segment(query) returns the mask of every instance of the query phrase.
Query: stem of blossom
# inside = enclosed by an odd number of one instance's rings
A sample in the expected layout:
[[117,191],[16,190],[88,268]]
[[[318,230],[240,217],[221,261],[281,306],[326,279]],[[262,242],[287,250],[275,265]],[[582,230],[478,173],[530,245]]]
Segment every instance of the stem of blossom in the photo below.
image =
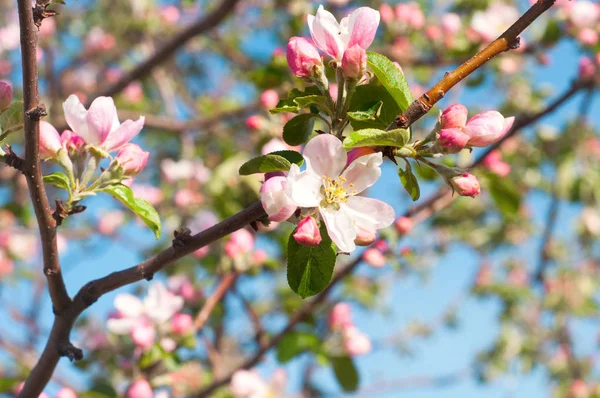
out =
[[80,188],[84,189],[90,181],[94,175],[99,165],[101,160],[100,156],[92,151],[90,151],[90,156],[80,183]]
[[334,129],[334,134],[340,139],[342,134],[343,129],[339,127],[343,125],[343,117],[342,112],[347,95],[346,91],[345,78],[341,66],[338,66],[336,70],[336,80],[338,89],[337,96],[335,111],[335,115],[333,123]]

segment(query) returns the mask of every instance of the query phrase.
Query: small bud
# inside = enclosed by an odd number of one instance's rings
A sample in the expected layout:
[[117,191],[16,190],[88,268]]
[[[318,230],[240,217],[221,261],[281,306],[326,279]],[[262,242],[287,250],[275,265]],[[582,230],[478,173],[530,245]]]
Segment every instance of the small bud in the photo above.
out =
[[269,217],[269,220],[276,222],[285,221],[293,215],[297,207],[291,200],[287,194],[286,189],[287,178],[279,175],[268,179],[264,182],[260,190],[262,206]]
[[350,304],[346,303],[339,303],[334,306],[329,314],[328,321],[330,329],[334,330],[339,329],[344,329],[353,326],[352,316],[352,312]]
[[291,71],[298,77],[312,77],[317,74],[319,69],[323,70],[324,67],[320,56],[317,49],[311,41],[302,37],[292,37],[289,41],[287,47],[287,60]]
[[123,167],[124,175],[128,177],[134,177],[142,171],[146,165],[150,155],[150,153],[142,150],[142,148],[135,144],[126,144],[118,153],[116,159],[119,164]]
[[460,104],[456,104],[449,107],[442,113],[441,117],[441,121],[442,129],[446,129],[455,128],[461,129],[465,127],[467,120],[468,110],[464,105]]
[[252,115],[247,118],[245,123],[247,127],[251,130],[259,130],[264,126],[265,122],[265,121],[261,116],[257,115]]
[[241,256],[249,253],[253,250],[254,246],[254,237],[248,230],[244,229],[240,229],[232,233],[229,240],[225,245],[225,252],[228,257],[233,258],[237,258]]
[[13,94],[11,85],[5,82],[0,82],[0,112],[1,112],[6,109],[9,108],[12,101]]
[[348,152],[347,157],[346,167],[347,167],[357,159],[362,156],[372,154],[376,152],[375,150],[369,147],[360,147],[358,148],[352,149],[352,150]]
[[439,134],[438,141],[443,152],[448,154],[459,153],[466,146],[468,142],[470,137],[462,132],[459,128],[449,128],[445,129],[442,129]]
[[293,235],[294,238],[298,244],[306,246],[317,246],[321,243],[322,239],[316,220],[312,217],[307,217],[301,221]]
[[343,342],[344,348],[349,356],[358,356],[367,354],[371,351],[372,347],[371,342],[368,336],[360,331],[355,327],[349,327],[344,330],[343,335]]
[[505,118],[498,111],[489,111],[474,116],[467,123],[464,131],[470,138],[468,142],[468,145],[476,147],[483,147],[491,145],[499,140],[509,131],[513,124],[515,119],[514,117]]
[[263,92],[260,97],[260,101],[263,106],[267,109],[271,109],[276,107],[279,101],[279,95],[276,90],[270,89],[268,89]]
[[342,67],[343,73],[346,78],[353,79],[357,79],[361,78],[364,74],[366,70],[367,64],[367,60],[366,51],[357,44],[356,44],[345,51],[342,60]]
[[376,248],[368,248],[363,254],[364,261],[373,267],[379,268],[384,266],[387,262],[386,258],[381,251]]
[[452,35],[457,34],[460,30],[462,26],[461,18],[458,14],[454,13],[447,13],[441,16],[441,27],[444,33],[448,35]]
[[481,193],[480,185],[476,177],[469,173],[464,173],[450,179],[450,184],[459,195],[464,196],[468,196],[475,197]]
[[402,216],[404,217],[399,217],[394,224],[397,231],[400,235],[405,235],[409,233],[412,229],[414,224],[411,218]]
[[69,130],[64,130],[60,137],[62,146],[68,151],[69,155],[80,151],[85,145],[85,141],[79,136],[73,132]]
[[39,146],[40,158],[44,160],[51,159],[56,157],[59,150],[62,149],[61,138],[57,131],[50,123],[41,120],[39,127],[40,131],[39,140]]
[[173,316],[171,323],[171,329],[175,334],[180,335],[185,335],[189,333],[193,328],[193,321],[192,317],[188,314],[180,313]]
[[144,379],[140,379],[134,383],[130,386],[127,392],[127,398],[152,398],[153,394],[152,389],[148,381]]
[[579,61],[579,77],[582,79],[588,79],[592,78],[595,74],[597,70],[597,68],[592,59],[588,57],[582,57]]
[[372,229],[368,229],[357,227],[357,235],[354,242],[357,246],[367,246],[372,244],[377,238],[377,234],[376,230]]

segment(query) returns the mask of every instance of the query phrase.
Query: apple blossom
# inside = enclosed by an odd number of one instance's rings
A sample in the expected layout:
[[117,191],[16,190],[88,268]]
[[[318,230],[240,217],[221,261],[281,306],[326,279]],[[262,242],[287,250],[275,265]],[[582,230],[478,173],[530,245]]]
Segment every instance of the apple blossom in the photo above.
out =
[[40,121],[39,126],[39,148],[40,158],[44,160],[51,159],[56,157],[59,150],[63,148],[61,142],[61,138],[59,134],[55,128],[49,123],[45,121]]
[[397,219],[394,224],[397,232],[401,235],[405,235],[409,233],[412,229],[414,225],[414,224],[413,220],[409,217],[402,216]]
[[442,30],[445,34],[449,35],[453,35],[459,32],[462,26],[461,18],[458,14],[454,13],[447,13],[441,16],[440,22]]
[[156,332],[154,326],[147,321],[143,321],[136,324],[132,329],[130,333],[132,340],[136,346],[144,350],[150,348],[154,343],[156,336]]
[[493,173],[501,177],[506,177],[510,172],[511,168],[510,164],[506,163],[507,162],[502,161],[502,156],[499,150],[494,150],[483,159],[482,165],[488,169]]
[[276,90],[272,89],[268,89],[263,92],[260,97],[260,101],[263,107],[267,109],[275,108],[277,105],[279,101],[279,95]]
[[466,124],[468,116],[468,110],[464,105],[460,104],[454,104],[443,111],[440,118],[441,122],[441,129],[460,128],[464,128]]
[[262,206],[269,217],[269,220],[276,222],[285,221],[293,215],[297,207],[289,197],[286,190],[287,182],[286,177],[280,176],[276,176],[268,179],[262,185],[260,190]]
[[490,42],[499,36],[519,18],[519,13],[517,9],[512,6],[503,3],[495,2],[487,10],[475,12],[471,20],[471,28],[480,35],[483,41]]
[[11,274],[13,272],[14,268],[14,264],[12,260],[7,256],[5,251],[1,250],[0,251],[0,277]]
[[357,235],[354,242],[357,246],[367,246],[371,244],[376,240],[377,236],[376,230],[370,229],[366,229],[361,227],[357,227],[356,232],[357,230]]
[[245,123],[248,128],[252,130],[258,130],[262,128],[265,124],[266,120],[261,116],[257,115],[251,115],[246,119],[246,123]]
[[382,154],[376,153],[359,157],[346,168],[347,154],[338,138],[324,134],[316,137],[307,143],[303,153],[306,164],[306,170],[301,172],[296,164],[292,165],[287,178],[287,187],[291,200],[300,207],[309,208],[317,208],[324,221],[331,238],[342,252],[352,252],[356,247],[354,241],[357,235],[357,227],[372,230],[377,230],[391,225],[394,220],[394,211],[392,207],[381,201],[357,195],[375,183],[381,174]]
[[448,128],[446,129],[442,129],[439,134],[438,141],[441,148],[442,152],[450,154],[457,153],[461,151],[465,147],[469,141],[470,137],[466,134],[462,132],[460,128]]
[[470,137],[467,145],[477,147],[483,147],[491,145],[501,139],[511,128],[514,122],[515,118],[511,117],[506,118],[496,111],[489,111],[476,115],[469,120],[465,126],[464,133]]
[[580,0],[572,3],[567,9],[568,18],[570,23],[574,25],[575,27],[580,28],[590,27],[597,23],[600,18],[600,6],[590,1]]
[[306,246],[317,246],[321,243],[322,239],[317,223],[313,217],[309,216],[300,221],[296,230],[293,234],[294,239],[298,244]]
[[588,57],[584,56],[579,61],[579,70],[578,68],[579,77],[583,79],[589,79],[593,78],[597,71],[597,67],[592,59]]
[[311,41],[302,37],[292,37],[288,42],[286,50],[286,56],[289,67],[293,74],[299,77],[314,77],[320,74],[324,73],[324,65],[317,49]]
[[371,351],[372,347],[371,342],[368,336],[360,331],[355,327],[351,326],[344,329],[343,332],[343,344],[344,348],[348,355],[353,356],[358,356],[367,354]]
[[112,210],[114,211],[109,211],[101,215],[98,221],[98,232],[104,235],[109,236],[115,233],[119,226],[123,224],[125,220],[125,216],[123,212],[118,210]]
[[360,7],[344,18],[338,23],[335,17],[330,12],[325,10],[323,6],[319,6],[316,15],[308,15],[307,19],[312,39],[318,48],[333,58],[336,62],[341,62],[345,51],[355,45],[358,45],[365,50],[370,46],[374,39],[380,19],[380,15],[378,11],[368,7]]
[[152,389],[149,382],[143,379],[138,380],[129,387],[127,391],[127,398],[152,398],[153,394]]
[[415,2],[411,2],[407,3],[402,3],[397,5],[395,9],[396,18],[400,23],[410,27],[417,30],[422,28],[425,24],[425,17],[421,8],[419,4]]
[[65,387],[58,391],[58,392],[55,398],[77,398],[77,396],[75,392],[71,389],[67,387]]
[[128,177],[134,177],[142,171],[146,165],[150,155],[150,153],[142,150],[138,145],[129,143],[122,147],[118,153],[116,160],[123,169],[124,175]]
[[192,317],[188,314],[183,313],[179,313],[174,316],[171,321],[171,329],[175,334],[180,335],[184,335],[188,333],[193,330],[193,325],[194,323]]
[[358,158],[362,156],[376,153],[376,152],[373,148],[367,147],[358,147],[360,148],[355,148],[349,151],[347,155],[347,159],[346,168]]
[[269,393],[269,386],[260,376],[256,371],[238,370],[232,376],[230,387],[231,393],[234,398],[258,398],[267,397]]
[[237,258],[243,255],[250,253],[254,247],[254,237],[248,230],[244,229],[240,229],[232,233],[229,240],[225,245],[225,252],[228,257],[233,258]]
[[[131,185],[131,188],[135,195],[135,197],[145,200],[152,205],[156,205],[160,203],[163,199],[164,195],[161,189],[147,184],[137,184]],[[132,180],[129,181],[133,182]]]
[[367,67],[367,58],[366,51],[357,44],[356,44],[345,51],[342,60],[342,67],[343,73],[346,78],[353,79],[358,79],[362,77],[366,71]]
[[387,262],[385,257],[381,251],[376,248],[367,248],[363,254],[363,258],[366,263],[373,267],[379,268],[384,266]]
[[381,20],[385,23],[389,23],[393,21],[395,17],[394,11],[392,7],[387,3],[382,3],[379,9]]
[[179,9],[175,6],[171,5],[164,7],[160,10],[160,14],[162,21],[168,24],[175,24],[179,21],[180,17],[180,13]]
[[86,144],[107,152],[112,152],[117,151],[121,148],[141,131],[144,124],[145,119],[142,115],[137,121],[128,120],[122,123],[119,122],[115,105],[113,99],[109,97],[99,97],[94,100],[87,111],[76,95],[72,94],[68,98],[63,104],[63,108],[66,120],[72,131],[85,140]]
[[464,196],[469,196],[474,197],[480,194],[480,185],[477,179],[474,175],[467,173],[463,173],[450,179],[450,183],[453,188],[459,195]]
[[330,329],[334,330],[341,329],[352,326],[353,325],[352,318],[352,310],[350,304],[346,303],[337,303],[332,309],[330,313],[328,318],[329,324]]
[[1,112],[9,107],[12,101],[13,94],[11,85],[5,82],[0,81],[0,112]]
[[85,146],[85,141],[75,133],[69,130],[64,130],[60,137],[62,147],[66,149],[70,156],[79,151]]

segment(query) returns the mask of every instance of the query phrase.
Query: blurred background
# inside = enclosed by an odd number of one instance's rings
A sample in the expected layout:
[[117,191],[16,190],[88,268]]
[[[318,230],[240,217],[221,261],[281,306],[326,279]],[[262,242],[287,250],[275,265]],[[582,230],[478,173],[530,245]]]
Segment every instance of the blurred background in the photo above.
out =
[[[466,105],[470,115],[493,109],[528,122],[473,171],[482,185],[482,194],[475,199],[452,196],[439,190],[445,183],[426,168],[418,169],[422,197],[415,204],[402,188],[394,166],[386,163],[382,177],[368,194],[392,204],[400,221],[382,233],[386,243],[337,261],[336,269],[355,260],[360,263],[305,320],[297,323],[291,336],[266,354],[244,381],[260,389],[258,395],[244,395],[228,384],[207,396],[228,397],[296,396],[423,397],[600,397],[598,366],[598,284],[600,260],[600,139],[597,128],[600,112],[596,84],[600,76],[600,5],[593,0],[560,1],[525,31],[520,49],[500,55],[456,87],[425,117],[412,126],[414,136],[424,136],[435,126],[437,113],[456,102]],[[131,188],[159,210],[165,235],[160,241],[117,201],[99,196],[86,199],[87,211],[69,218],[60,229],[61,262],[70,295],[89,281],[133,265],[171,244],[173,231],[187,224],[194,234],[256,202],[263,176],[238,176],[238,167],[251,157],[283,148],[282,129],[289,116],[267,112],[291,89],[303,84],[288,71],[284,50],[290,36],[309,36],[305,15],[314,14],[321,1],[242,0],[235,2],[214,27],[177,44],[177,51],[132,81],[124,79],[134,68],[202,18],[223,5],[220,1],[68,0],[52,3],[59,15],[42,21],[38,56],[42,101],[49,107],[47,120],[60,131],[66,129],[61,103],[73,92],[87,103],[100,94],[114,96],[121,121],[146,116],[145,128],[135,141],[151,153],[149,164]],[[82,397],[120,397],[137,379],[149,380],[156,396],[192,396],[237,369],[244,359],[253,357],[268,336],[279,332],[306,303],[286,286],[284,248],[293,226],[283,224],[235,237],[245,243],[232,251],[233,238],[226,239],[179,261],[153,280],[186,301],[179,313],[195,317],[227,273],[234,269],[240,273],[202,329],[174,333],[172,324],[157,325],[150,345],[139,344],[130,335],[117,335],[107,328],[107,319],[124,316],[115,310],[115,298],[126,291],[145,300],[150,286],[145,281],[104,296],[83,315],[73,333],[74,342],[84,350],[84,360],[72,363],[63,358],[46,393],[53,397],[66,386]],[[330,0],[322,4],[339,19],[361,5],[380,9],[381,23],[372,49],[400,64],[416,98],[440,78],[499,35],[531,5],[528,1],[459,0],[398,2]],[[45,345],[53,317],[43,274],[37,230],[24,178],[11,168],[1,166],[0,181],[0,391],[11,397]],[[18,20],[14,1],[0,0],[0,79],[13,85],[16,100],[22,97]],[[350,351],[328,316],[340,302],[350,305],[354,327],[369,340],[358,353]],[[464,151],[450,161],[466,167],[481,153]],[[17,134],[6,141],[22,154],[22,142]],[[48,187],[50,201],[63,194]],[[333,362],[342,357],[350,360],[341,368]]]

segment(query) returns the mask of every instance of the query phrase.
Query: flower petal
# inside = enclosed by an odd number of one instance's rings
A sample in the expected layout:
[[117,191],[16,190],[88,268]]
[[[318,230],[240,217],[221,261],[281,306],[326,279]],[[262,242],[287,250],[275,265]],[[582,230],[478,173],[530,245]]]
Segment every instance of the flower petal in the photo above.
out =
[[307,20],[312,39],[321,50],[337,60],[340,61],[345,50],[345,46],[341,39],[340,35],[341,29],[334,15],[324,9],[322,5],[317,10],[316,16],[308,15]]
[[146,314],[155,321],[159,323],[165,322],[168,320],[183,307],[184,302],[182,297],[173,294],[167,290],[164,284],[160,283],[152,283],[149,288],[147,297],[144,300],[144,306]]
[[359,157],[353,162],[349,166],[343,173],[342,175],[345,179],[344,187],[349,194],[352,195],[358,194],[374,184],[381,177],[381,171],[380,167],[383,161],[381,152],[375,153]]
[[375,37],[380,20],[380,12],[368,7],[360,7],[353,12],[349,17],[348,24],[348,32],[351,34],[347,44],[347,49],[357,44],[365,50],[371,45]]
[[348,202],[343,206],[344,210],[355,222],[357,226],[367,229],[381,229],[389,226],[395,221],[395,213],[392,207],[386,203],[376,199],[359,196],[353,196],[348,198]]
[[356,246],[354,242],[357,234],[354,224],[349,212],[345,211],[345,206],[341,206],[339,210],[329,207],[320,209],[320,213],[326,225],[329,235],[340,251],[349,253],[355,250]]
[[317,207],[321,200],[321,194],[320,190],[322,185],[322,178],[315,174],[310,170],[303,171],[302,173],[296,164],[292,164],[290,171],[289,171],[286,183],[287,194],[296,205],[302,207]]
[[104,142],[103,147],[109,152],[117,151],[121,148],[126,144],[140,132],[144,125],[145,117],[141,116],[137,121],[128,120],[122,123],[119,127],[112,131],[110,133]]
[[85,140],[89,144],[99,144],[96,142],[89,142],[94,138],[89,136],[86,120],[87,111],[76,95],[71,94],[63,104],[63,109],[67,123],[74,132]]
[[110,97],[97,97],[92,103],[86,115],[86,120],[90,135],[94,142],[90,142],[90,144],[103,144],[113,128],[115,118],[117,117],[117,111],[113,99]]
[[115,334],[122,335],[129,334],[134,327],[140,320],[137,318],[112,318],[107,320],[107,329],[111,332]]
[[342,145],[342,142],[334,136],[329,134],[321,134],[309,141],[303,151],[303,155],[307,164],[307,170],[311,171],[319,177],[326,176],[335,179],[341,174],[346,164],[347,158],[347,154]]
[[143,305],[141,300],[137,297],[133,295],[127,293],[123,293],[117,295],[114,302],[115,307],[119,313],[126,317],[138,317],[142,315],[143,311]]

